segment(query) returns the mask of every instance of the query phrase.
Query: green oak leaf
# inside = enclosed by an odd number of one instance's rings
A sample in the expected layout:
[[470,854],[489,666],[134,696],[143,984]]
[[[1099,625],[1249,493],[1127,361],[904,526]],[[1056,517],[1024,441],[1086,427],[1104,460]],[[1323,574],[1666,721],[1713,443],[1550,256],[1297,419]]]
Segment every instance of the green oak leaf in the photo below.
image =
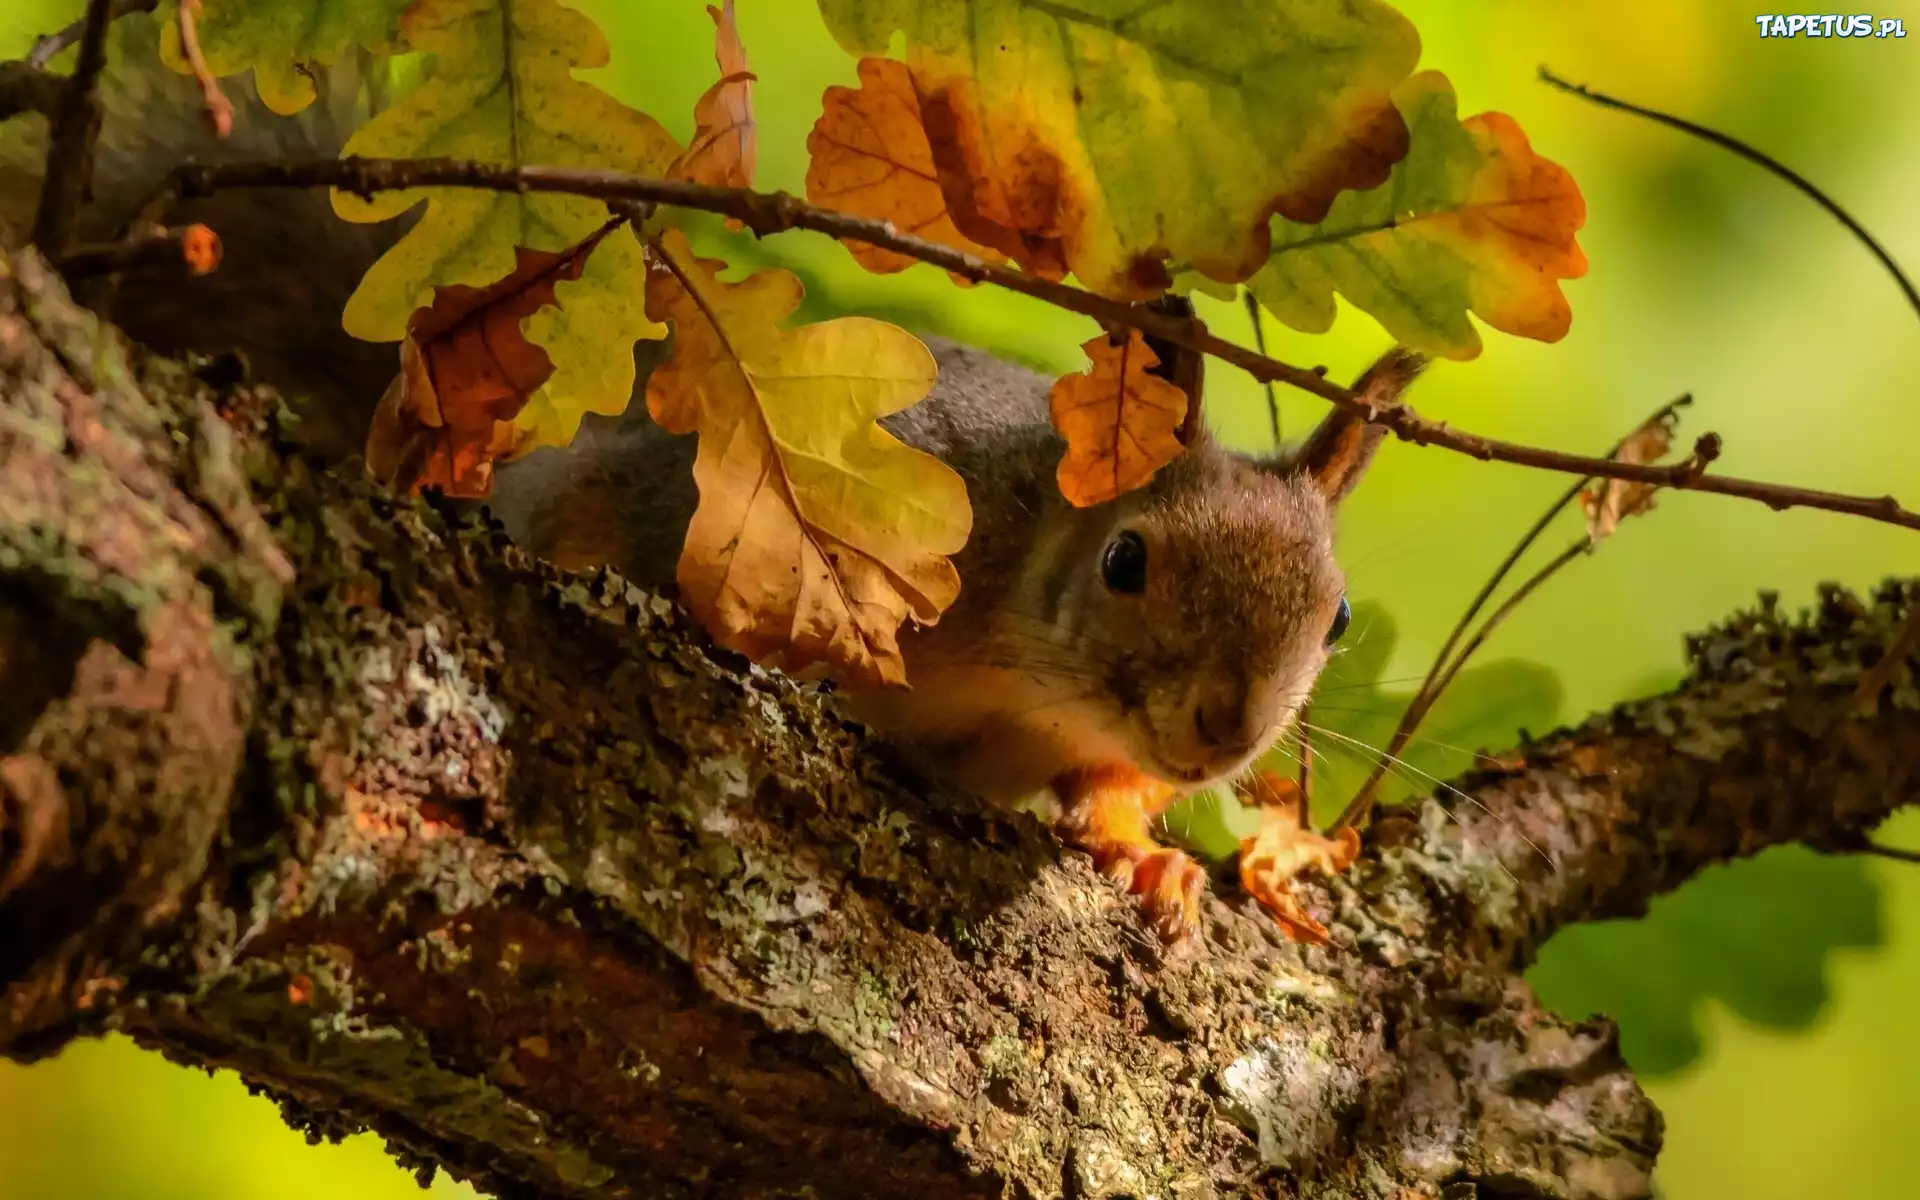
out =
[[[331,67],[354,45],[377,51],[391,48],[398,33],[401,15],[411,0],[202,0],[195,25],[199,45],[209,71],[220,77],[253,69],[260,99],[273,111],[287,116],[302,111],[315,100],[314,69]],[[183,52],[177,18],[177,2],[163,6],[161,57],[167,66],[184,74],[192,71]]]
[[1545,1004],[1572,1019],[1602,1012],[1619,1023],[1622,1052],[1636,1072],[1646,1077],[1669,1075],[1690,1066],[1702,1053],[1699,1004],[1714,998],[1744,1019],[1775,1030],[1805,1029],[1828,1000],[1827,964],[1836,949],[1877,947],[1884,940],[1881,888],[1859,858],[1824,856],[1799,846],[1780,846],[1747,860],[1710,868],[1672,894],[1657,898],[1643,919],[1597,922],[1564,929],[1546,944],[1527,978]]
[[1413,74],[1393,94],[1411,132],[1411,149],[1383,187],[1340,195],[1322,220],[1312,224],[1274,219],[1271,257],[1247,285],[1277,318],[1302,332],[1325,332],[1335,320],[1335,292],[1378,320],[1397,341],[1431,355],[1462,360],[1477,357],[1482,345],[1469,313],[1504,332],[1550,342],[1565,336],[1572,314],[1558,283],[1584,275],[1588,264],[1575,238],[1585,219],[1585,203],[1569,172],[1533,153],[1523,131],[1503,113],[1486,113],[1460,121],[1452,86],[1438,71]]
[[832,36],[851,54],[886,55],[896,31],[902,31],[922,109],[943,114],[929,124],[937,155],[963,165],[970,206],[981,221],[1027,240],[1056,244],[1068,269],[1093,291],[1145,299],[1164,287],[1167,261],[1182,263],[1220,282],[1243,281],[1267,258],[1266,218],[1276,210],[1312,222],[1343,189],[1375,186],[1407,151],[1406,128],[1389,94],[1418,62],[1419,35],[1403,15],[1379,0],[843,0],[819,0]]

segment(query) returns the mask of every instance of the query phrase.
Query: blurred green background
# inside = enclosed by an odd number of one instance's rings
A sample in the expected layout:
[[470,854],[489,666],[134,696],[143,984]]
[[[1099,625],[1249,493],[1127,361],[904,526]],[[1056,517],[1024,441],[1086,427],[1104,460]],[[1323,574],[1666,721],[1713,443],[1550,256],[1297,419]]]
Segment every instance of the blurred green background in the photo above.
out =
[[[1595,453],[1661,402],[1686,390],[1698,397],[1686,431],[1719,430],[1727,472],[1920,501],[1920,322],[1867,254],[1803,198],[1731,157],[1652,125],[1582,104],[1536,83],[1536,66],[1719,127],[1780,157],[1839,198],[1913,271],[1920,258],[1920,0],[1891,0],[1872,15],[1905,17],[1906,41],[1761,40],[1753,6],[1724,0],[1399,0],[1424,35],[1425,63],[1451,75],[1466,113],[1498,108],[1517,117],[1541,152],[1571,168],[1589,202],[1589,277],[1566,285],[1576,313],[1571,336],[1551,347],[1491,334],[1481,360],[1436,368],[1417,395],[1423,412],[1489,435]],[[1574,929],[1550,945],[1534,977],[1545,999],[1569,1012],[1608,1011],[1669,1124],[1658,1183],[1671,1200],[1911,1197],[1920,1179],[1920,1044],[1906,1018],[1920,989],[1920,868],[1781,851],[1707,875],[1636,923]],[[1821,579],[1863,587],[1890,573],[1920,573],[1920,537],[1860,521],[1681,493],[1568,571],[1498,634],[1457,736],[1473,745],[1646,693],[1677,677],[1682,636],[1773,588],[1798,607]],[[108,1040],[29,1069],[0,1065],[0,1199],[402,1197],[418,1190],[369,1137],[312,1149],[231,1077],[209,1079]],[[1387,681],[1417,676],[1484,575],[1564,479],[1392,443],[1346,511],[1342,554],[1364,615],[1355,642]],[[807,279],[810,316],[855,309],[973,341],[1055,368],[1074,367],[1088,323],[1002,293],[961,291],[925,268],[883,279],[860,272],[840,247],[796,233],[756,245],[714,234],[708,241],[741,266],[778,262]],[[824,88],[854,75],[807,0],[738,0],[740,26],[757,74],[762,187],[802,191],[806,137]],[[693,100],[712,79],[711,26],[700,0],[594,0],[616,56],[597,81],[685,136]],[[1385,344],[1378,326],[1349,309],[1330,336],[1309,339],[1268,324],[1272,352],[1350,377]],[[1216,366],[1208,383],[1214,419],[1232,439],[1257,447],[1269,438],[1263,398],[1249,380]],[[0,16],[0,57],[78,12],[79,0],[9,0]],[[1251,340],[1237,307],[1202,303],[1216,330]],[[1313,400],[1284,397],[1286,427],[1297,434],[1319,415]],[[1920,845],[1919,814],[1893,822],[1885,840]]]

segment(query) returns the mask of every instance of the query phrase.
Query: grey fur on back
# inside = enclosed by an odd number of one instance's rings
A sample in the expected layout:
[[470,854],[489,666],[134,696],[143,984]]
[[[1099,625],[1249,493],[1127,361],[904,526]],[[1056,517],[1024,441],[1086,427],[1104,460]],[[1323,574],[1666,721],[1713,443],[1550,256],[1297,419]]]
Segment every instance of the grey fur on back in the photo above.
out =
[[[583,493],[612,508],[612,525],[622,540],[611,564],[635,582],[654,590],[670,590],[685,533],[698,499],[692,473],[698,438],[667,433],[648,418],[644,398],[645,374],[661,350],[642,345],[641,380],[627,412],[618,418],[587,417],[569,447],[537,451],[499,471],[489,506],[518,544],[544,555],[566,540],[570,523],[585,519],[579,504]],[[974,534],[959,561],[963,578],[976,577],[969,567],[1019,552],[1024,541],[1020,509],[1038,516],[1058,491],[1050,486],[1063,446],[1047,419],[1048,379],[983,351],[936,337],[923,337],[936,360],[939,375],[927,400],[882,420],[882,425],[905,443],[942,459],[965,479],[976,513]],[[1010,506],[1009,520],[981,520],[982,508]]]

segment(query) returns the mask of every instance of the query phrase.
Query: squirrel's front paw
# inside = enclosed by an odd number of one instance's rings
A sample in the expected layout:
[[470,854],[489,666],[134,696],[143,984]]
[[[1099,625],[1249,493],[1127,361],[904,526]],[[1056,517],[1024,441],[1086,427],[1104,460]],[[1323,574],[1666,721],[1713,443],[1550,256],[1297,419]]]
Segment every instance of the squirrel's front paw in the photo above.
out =
[[1197,927],[1200,898],[1207,880],[1205,870],[1180,851],[1160,846],[1151,834],[1151,819],[1177,794],[1173,788],[1124,765],[1106,765],[1073,771],[1054,783],[1066,810],[1059,829],[1063,839],[1089,853],[1100,872],[1126,885],[1149,925],[1167,942],[1178,941]]
[[1178,849],[1162,848],[1145,855],[1133,864],[1128,890],[1135,896],[1143,916],[1161,938],[1170,943],[1178,941],[1198,928],[1200,899],[1207,880],[1206,870]]
[[1241,885],[1274,918],[1291,941],[1323,945],[1328,939],[1328,930],[1303,908],[1292,888],[1292,879],[1312,868],[1329,878],[1346,870],[1358,856],[1360,841],[1357,830],[1344,826],[1331,838],[1318,834],[1308,823],[1298,788],[1280,777],[1259,773],[1241,787],[1243,802],[1259,807],[1262,824],[1257,833],[1241,842],[1239,862]]

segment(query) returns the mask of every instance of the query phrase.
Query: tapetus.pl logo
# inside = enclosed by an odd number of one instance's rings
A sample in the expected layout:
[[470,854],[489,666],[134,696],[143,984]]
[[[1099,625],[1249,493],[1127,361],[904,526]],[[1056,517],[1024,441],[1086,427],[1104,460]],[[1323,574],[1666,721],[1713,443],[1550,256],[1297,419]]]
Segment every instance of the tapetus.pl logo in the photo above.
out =
[[1864,14],[1802,14],[1794,15],[1764,14],[1755,18],[1761,37],[1905,38],[1906,34],[1903,18],[1878,18]]

